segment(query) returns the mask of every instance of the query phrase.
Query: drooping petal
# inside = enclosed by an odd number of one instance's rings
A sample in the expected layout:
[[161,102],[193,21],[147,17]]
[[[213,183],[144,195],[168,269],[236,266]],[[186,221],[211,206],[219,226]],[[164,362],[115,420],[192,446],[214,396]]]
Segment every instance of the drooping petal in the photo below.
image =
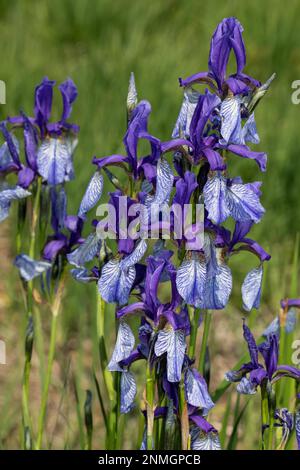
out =
[[22,199],[32,194],[28,191],[19,186],[11,187],[13,188],[5,187],[5,185],[3,189],[0,188],[0,222],[1,222],[7,218],[9,214],[9,210],[11,205],[12,200]]
[[80,267],[84,266],[87,262],[91,261],[99,252],[102,244],[102,240],[98,238],[97,234],[96,232],[90,234],[81,245],[72,252],[67,255],[67,260],[68,258],[69,263],[75,266]]
[[135,340],[133,333],[129,325],[123,321],[120,321],[115,347],[112,356],[108,365],[108,370],[113,371],[122,371],[122,369],[118,363],[122,361],[129,357],[134,348]]
[[171,326],[167,325],[164,329],[159,331],[157,339],[154,348],[155,354],[159,357],[165,353],[167,353],[167,377],[169,382],[179,382],[181,378],[181,374],[184,358],[186,347],[184,331],[180,330],[174,330]]
[[15,258],[14,265],[19,269],[20,275],[26,282],[30,281],[44,272],[51,268],[51,263],[46,262],[42,261],[37,261],[24,254],[20,254]]
[[253,183],[247,184],[237,183],[233,183],[227,186],[226,197],[226,202],[228,210],[231,216],[237,221],[248,221],[252,220],[256,223],[260,221],[265,211],[259,200],[259,194],[256,189]]
[[190,124],[199,99],[200,93],[192,88],[190,87],[185,89],[184,94],[183,102],[174,128],[172,134],[172,138],[181,137],[183,134],[187,139],[190,134]]
[[106,302],[110,303],[115,302],[121,305],[123,305],[127,303],[129,295],[135,279],[135,268],[132,266],[125,270],[121,269],[119,261],[115,260],[111,260],[104,265],[101,272],[101,276],[98,282],[98,286],[101,296]]
[[132,253],[122,259],[121,264],[122,269],[131,267],[138,263],[141,260],[145,253],[147,249],[147,242],[143,239],[137,243],[137,244],[135,248],[132,252]]
[[223,309],[227,305],[232,289],[232,276],[230,268],[224,263],[219,264],[216,272],[213,276],[207,278],[205,284],[203,300],[200,308],[209,309]]
[[174,176],[173,176],[171,168],[166,159],[161,158],[158,162],[157,167],[156,191],[154,200],[155,204],[162,205],[160,204],[168,203],[173,185]]
[[204,415],[208,414],[209,410],[214,406],[214,404],[209,395],[206,382],[197,370],[188,368],[185,373],[185,379],[184,377],[186,399],[189,404],[196,407],[202,408]]
[[221,128],[220,133],[226,143],[240,144],[244,144],[243,138],[241,122],[241,114],[240,110],[241,100],[239,96],[227,97],[222,103],[220,108],[221,122]]
[[262,264],[258,268],[254,268],[247,274],[242,285],[242,292],[243,308],[247,311],[251,311],[252,307],[258,309],[260,305],[261,290],[263,271]]
[[230,213],[227,203],[227,185],[226,178],[221,175],[220,173],[216,173],[214,176],[208,179],[203,189],[204,201],[205,207],[207,210],[209,219],[218,224],[222,223],[229,217]]
[[244,377],[243,377],[240,382],[237,386],[237,392],[242,394],[251,395],[255,394],[256,393],[256,389],[254,385],[252,384],[248,378]]
[[120,411],[125,414],[131,411],[134,406],[134,401],[136,394],[137,389],[135,379],[133,374],[129,371],[123,371],[121,375],[121,379],[120,388],[121,392],[120,403]]
[[70,162],[72,162],[72,154],[69,143],[64,139],[51,137],[44,140],[38,150],[37,159],[37,165],[40,175],[50,184],[56,185],[64,182],[67,176],[70,172]]
[[194,426],[191,432],[191,449],[196,451],[203,450],[221,450],[221,445],[219,437],[217,432],[210,432],[206,433],[200,429],[195,427]]
[[97,204],[101,197],[103,189],[103,176],[97,171],[93,176],[89,182],[88,186],[83,197],[79,208],[78,215],[80,218],[85,219],[87,213]]
[[192,305],[197,308],[200,307],[203,299],[204,290],[206,274],[206,266],[204,260],[196,259],[192,259],[190,260],[185,260],[177,270],[176,281],[177,290],[186,303]]
[[266,171],[267,161],[267,157],[266,153],[262,152],[258,152],[252,151],[249,147],[245,145],[229,144],[227,147],[228,150],[233,153],[243,158],[246,158],[254,160],[258,165],[261,171],[264,172]]
[[243,143],[248,142],[255,144],[258,144],[260,141],[259,136],[257,130],[254,114],[255,113],[252,113],[247,120],[244,126],[242,131],[243,139]]

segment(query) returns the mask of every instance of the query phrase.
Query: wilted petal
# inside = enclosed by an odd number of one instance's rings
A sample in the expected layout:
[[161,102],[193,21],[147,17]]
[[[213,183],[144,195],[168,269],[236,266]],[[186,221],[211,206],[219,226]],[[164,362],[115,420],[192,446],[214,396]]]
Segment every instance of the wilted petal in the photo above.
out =
[[37,159],[37,165],[40,175],[50,184],[59,184],[64,182],[66,177],[70,172],[70,166],[72,163],[72,149],[66,139],[54,138],[51,137],[44,140],[38,150]]
[[241,98],[238,96],[233,96],[227,98],[222,102],[220,110],[221,120],[221,128],[220,133],[226,143],[240,144],[244,143],[243,138],[241,122],[241,111],[240,113]]
[[243,377],[240,382],[237,386],[237,392],[243,394],[251,395],[256,393],[256,389],[254,385],[245,377]]
[[206,381],[204,379],[196,369],[190,369],[188,368],[185,373],[185,379],[184,377],[186,399],[189,404],[196,407],[202,408],[205,416],[209,411],[214,405],[213,401],[212,401],[208,392]]
[[206,275],[206,266],[204,260],[196,259],[192,259],[190,260],[185,260],[177,270],[176,279],[176,283],[177,289],[179,293],[186,303],[192,305],[196,307],[200,307],[203,299],[204,290]]
[[80,246],[66,256],[70,264],[72,264],[78,267],[84,266],[88,262],[92,260],[100,251],[102,241],[98,238],[97,233],[91,233]]
[[247,311],[251,311],[252,307],[258,309],[260,305],[261,290],[263,271],[262,264],[258,267],[251,270],[246,276],[242,286],[242,292],[243,308]]
[[120,411],[125,414],[131,411],[134,406],[134,401],[136,394],[137,389],[135,379],[132,373],[128,371],[124,371],[121,375],[121,381],[120,385],[121,395]]
[[192,88],[185,88],[183,102],[172,134],[172,138],[182,137],[182,133],[187,139],[190,134],[190,124],[199,99],[200,93]]
[[194,450],[221,450],[221,445],[218,433],[214,432],[212,432],[206,433],[201,430],[198,428],[194,427],[191,432],[191,449]]
[[122,371],[122,369],[119,365],[119,362],[129,357],[134,348],[135,340],[134,336],[131,329],[128,324],[123,321],[121,321],[119,326],[116,343],[111,359],[108,365],[108,369],[111,371]]
[[0,189],[0,222],[1,222],[8,217],[9,213],[9,211],[12,200],[22,199],[32,194],[28,191],[19,186],[16,186],[12,188],[6,187],[3,188],[5,189]]
[[186,347],[184,331],[180,330],[175,331],[172,327],[168,325],[163,330],[159,331],[157,339],[154,348],[155,354],[159,357],[165,353],[167,353],[167,377],[169,382],[179,382],[181,378],[181,373]]
[[203,189],[205,207],[207,210],[209,219],[217,224],[224,222],[230,215],[230,211],[227,205],[227,180],[219,172],[212,177],[208,179]]
[[14,265],[19,269],[20,275],[27,282],[33,279],[41,274],[51,268],[51,263],[46,262],[42,261],[36,261],[24,254],[20,254],[15,258]]
[[101,197],[103,189],[103,176],[98,172],[96,172],[91,179],[81,202],[80,207],[78,212],[78,216],[85,219],[86,213],[92,209],[98,202]]

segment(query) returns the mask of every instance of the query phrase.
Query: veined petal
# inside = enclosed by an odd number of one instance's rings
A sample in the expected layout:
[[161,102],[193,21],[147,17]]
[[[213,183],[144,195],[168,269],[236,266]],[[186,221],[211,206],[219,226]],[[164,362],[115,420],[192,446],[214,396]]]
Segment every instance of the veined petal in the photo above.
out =
[[15,258],[14,265],[19,269],[20,275],[27,282],[33,279],[41,274],[51,268],[51,263],[46,262],[42,261],[36,261],[24,254],[20,254]]
[[201,430],[198,428],[194,427],[191,432],[191,449],[194,450],[221,450],[221,445],[218,433],[214,432],[212,432],[206,433]]
[[134,336],[131,329],[128,324],[123,321],[120,321],[115,347],[110,361],[107,368],[111,371],[122,371],[122,369],[119,365],[119,362],[129,357],[134,348],[135,340]]
[[182,133],[187,139],[190,134],[190,124],[199,99],[200,93],[189,86],[184,92],[183,102],[181,107],[179,113],[175,126],[172,133],[172,138],[182,137]]
[[129,113],[131,113],[134,108],[135,108],[138,102],[138,96],[135,81],[134,73],[132,72],[131,71],[129,82],[128,92],[127,99],[127,108]]
[[209,219],[217,224],[224,222],[230,215],[230,211],[227,204],[227,183],[226,178],[219,173],[217,173],[212,177],[208,179],[203,189],[204,201],[205,207],[207,210]]
[[206,272],[206,266],[204,260],[192,259],[190,260],[185,260],[178,269],[176,276],[176,284],[178,292],[185,301],[187,303],[196,307],[200,307],[203,299],[204,288],[205,284]]
[[0,222],[1,222],[7,218],[9,214],[9,211],[12,200],[21,199],[29,196],[31,193],[20,186],[16,186],[12,188],[6,187],[5,188],[1,190],[0,188]]
[[243,377],[240,382],[237,386],[237,392],[241,394],[244,394],[251,395],[256,393],[256,389],[254,385],[245,377]]
[[93,176],[89,182],[88,186],[83,197],[79,208],[78,215],[80,217],[84,220],[86,216],[86,213],[90,211],[98,202],[101,197],[103,189],[103,176],[97,171]]
[[258,144],[260,141],[259,136],[257,130],[254,114],[255,113],[252,113],[247,120],[243,128],[242,133],[242,137],[243,143],[248,142],[255,144]]
[[147,245],[146,241],[143,239],[138,242],[138,243],[132,253],[127,256],[120,262],[122,269],[128,268],[135,265],[137,263],[141,260],[145,253],[147,249]]
[[121,375],[121,381],[120,385],[121,395],[120,411],[125,414],[131,411],[134,406],[134,401],[136,394],[137,389],[135,379],[133,375],[130,371],[123,371]]
[[72,154],[70,146],[66,139],[54,138],[51,137],[44,140],[38,150],[37,159],[37,165],[40,175],[50,184],[59,184],[64,182],[66,177],[70,170],[70,162],[72,162]]
[[251,311],[252,307],[258,309],[260,305],[261,290],[263,271],[262,264],[259,267],[251,270],[246,276],[242,286],[242,290],[243,308],[247,311]]
[[92,260],[100,251],[102,241],[98,237],[96,232],[90,234],[81,245],[72,252],[67,255],[67,258],[70,264],[72,264],[78,267],[84,266],[88,262]]
[[227,206],[229,210],[231,216],[237,221],[247,221],[252,220],[256,223],[260,221],[265,211],[259,200],[259,195],[253,184],[234,183],[229,186],[227,186],[226,199]]
[[161,204],[168,203],[170,196],[172,190],[174,177],[171,168],[166,159],[161,158],[158,162],[157,167],[156,191],[154,200],[155,204]]
[[101,272],[101,276],[98,282],[98,288],[102,298],[107,302],[110,303],[114,302],[123,305],[127,303],[130,292],[134,282],[136,273],[135,269],[132,265],[128,268],[124,269],[120,266],[120,262],[116,260],[111,260],[106,264],[104,265]]
[[70,272],[73,278],[78,281],[84,283],[86,283],[97,280],[96,279],[96,277],[92,275],[88,269],[84,268],[75,268],[70,270]]
[[186,399],[189,404],[196,407],[202,408],[205,415],[208,414],[209,410],[214,406],[214,404],[209,395],[206,382],[197,370],[188,368],[185,373],[185,379],[184,377]]
[[209,309],[223,309],[227,305],[232,289],[232,276],[230,268],[224,263],[218,265],[218,267],[216,272],[214,276],[207,278],[205,284],[203,300],[200,308]]
[[181,374],[184,357],[186,348],[185,337],[183,330],[175,330],[168,324],[163,330],[159,331],[157,339],[154,348],[155,354],[159,357],[165,353],[167,353],[167,377],[169,382],[179,382],[181,378]]
[[220,132],[222,136],[226,143],[241,144],[243,143],[243,138],[241,122],[241,111],[240,113],[241,98],[237,95],[235,96],[231,96],[225,99],[221,104],[220,112],[221,118],[221,128]]

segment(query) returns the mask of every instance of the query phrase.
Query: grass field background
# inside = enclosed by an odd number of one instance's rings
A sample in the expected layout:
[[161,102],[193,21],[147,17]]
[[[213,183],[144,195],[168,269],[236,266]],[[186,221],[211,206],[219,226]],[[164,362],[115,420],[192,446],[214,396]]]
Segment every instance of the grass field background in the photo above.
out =
[[[45,75],[60,82],[70,75],[78,87],[79,95],[73,108],[72,121],[80,124],[79,144],[75,156],[76,180],[68,185],[70,213],[75,211],[92,172],[91,157],[123,152],[122,139],[126,124],[125,104],[129,73],[134,70],[140,98],[148,99],[153,104],[149,131],[163,140],[169,139],[181,102],[182,92],[178,85],[178,77],[207,69],[210,37],[217,23],[225,16],[237,16],[243,25],[247,54],[247,72],[264,82],[275,71],[277,75],[270,92],[257,109],[256,118],[261,141],[258,148],[268,153],[268,171],[261,175],[255,163],[232,156],[231,175],[242,175],[245,181],[263,180],[262,202],[267,212],[261,223],[253,229],[253,235],[273,256],[268,267],[263,294],[263,305],[258,314],[255,330],[259,331],[277,311],[280,298],[289,294],[291,260],[300,220],[299,199],[300,152],[300,107],[291,103],[292,82],[300,78],[300,1],[283,2],[276,0],[229,1],[171,0],[53,0],[49,1],[19,0],[12,2],[0,0],[1,79],[6,83],[7,103],[0,108],[1,118],[18,113],[21,108],[28,114],[32,113],[34,88]],[[97,367],[95,339],[94,301],[95,297],[94,286],[84,286],[73,283],[68,284],[64,310],[61,317],[59,343],[49,410],[47,445],[58,448],[79,448],[83,433],[81,415],[86,388],[92,388],[92,364]],[[20,412],[20,388],[22,372],[23,348],[21,340],[24,323],[17,274],[9,265],[14,253],[13,227],[7,223],[0,226],[1,285],[0,298],[0,336],[7,342],[7,366],[0,366],[0,447],[18,447],[21,417]],[[241,350],[241,308],[240,287],[242,279],[253,262],[246,256],[232,262],[236,285],[227,311],[216,313],[216,325],[212,339],[215,356],[212,372],[214,384],[237,359]],[[95,424],[94,447],[103,447],[103,435],[100,412],[95,399],[94,412]],[[254,445],[257,422],[249,417],[253,432],[241,435],[241,446]],[[39,409],[39,384],[37,372],[32,378],[33,408]],[[131,429],[125,446],[135,446],[136,429]],[[47,350],[48,317],[42,317]],[[79,405],[77,414],[73,381],[77,383]],[[111,317],[111,329],[113,333],[113,313],[107,312]],[[216,414],[216,423],[220,421],[221,415]]]

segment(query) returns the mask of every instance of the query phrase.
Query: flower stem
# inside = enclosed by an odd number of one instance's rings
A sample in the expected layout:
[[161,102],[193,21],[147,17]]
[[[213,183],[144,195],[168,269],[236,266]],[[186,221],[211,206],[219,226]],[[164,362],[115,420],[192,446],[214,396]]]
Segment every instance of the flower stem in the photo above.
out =
[[261,449],[264,450],[266,449],[265,442],[265,432],[268,426],[269,409],[268,400],[267,390],[266,383],[262,381],[261,388],[261,434],[262,440],[261,445]]
[[200,313],[200,309],[197,309],[190,306],[188,306],[188,309],[191,327],[190,338],[189,348],[189,352],[188,353],[190,358],[194,358],[195,357],[197,338],[198,328]]
[[187,403],[185,399],[184,386],[183,380],[180,385],[179,398],[180,417],[181,431],[181,450],[188,450],[189,442],[189,423],[188,412]]
[[42,395],[40,411],[38,423],[38,429],[36,445],[36,449],[38,450],[41,448],[46,416],[49,388],[51,380],[52,374],[52,369],[54,360],[56,343],[58,316],[60,310],[65,282],[65,277],[63,272],[54,301],[51,308],[52,313],[50,343],[48,357],[47,369],[46,373],[44,386],[42,391]]
[[208,340],[209,332],[211,321],[211,312],[207,310],[204,314],[204,327],[202,339],[201,349],[200,351],[199,364],[198,368],[200,373],[203,375],[205,370],[205,366],[206,352]]
[[147,421],[147,450],[153,450],[153,438],[154,416],[154,398],[155,388],[154,383],[155,371],[148,362],[147,366],[146,377],[146,399]]

